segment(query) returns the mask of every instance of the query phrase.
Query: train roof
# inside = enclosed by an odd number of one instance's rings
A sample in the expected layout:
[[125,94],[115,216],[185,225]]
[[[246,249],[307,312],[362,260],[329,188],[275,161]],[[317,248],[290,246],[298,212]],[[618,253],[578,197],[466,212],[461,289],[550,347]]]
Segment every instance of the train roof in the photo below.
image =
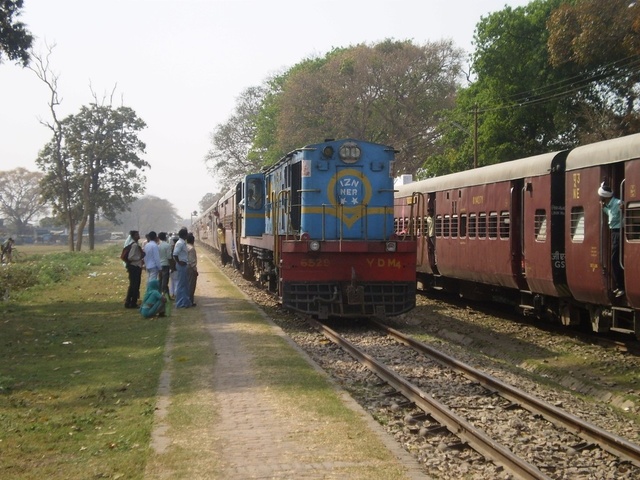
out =
[[407,196],[416,191],[438,191],[499,182],[528,177],[545,175],[550,172],[553,160],[559,152],[554,152],[486,166],[470,170],[427,179],[403,185],[397,188],[400,196]]
[[280,167],[280,165],[296,154],[305,151],[311,151],[316,150],[327,145],[333,145],[337,146],[347,142],[354,142],[358,144],[364,144],[383,147],[388,151],[396,153],[399,152],[389,145],[372,142],[370,141],[352,138],[343,138],[341,139],[333,139],[306,145],[304,147],[296,148],[282,157],[275,163],[264,168],[262,172],[268,173]]
[[572,150],[567,157],[566,170],[569,171],[596,165],[608,164],[638,158],[640,158],[640,133],[627,136],[599,142],[578,147]]

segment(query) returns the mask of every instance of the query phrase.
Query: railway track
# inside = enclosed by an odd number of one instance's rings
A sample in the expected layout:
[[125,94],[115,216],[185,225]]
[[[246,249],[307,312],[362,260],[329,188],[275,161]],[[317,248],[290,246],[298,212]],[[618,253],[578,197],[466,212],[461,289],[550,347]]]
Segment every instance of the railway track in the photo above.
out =
[[[374,373],[393,389],[388,395],[401,394],[407,401],[394,404],[399,409],[401,405],[410,410],[404,418],[407,424],[405,429],[424,436],[434,433],[441,434],[444,428],[460,440],[443,440],[446,449],[470,447],[484,458],[518,478],[534,479],[561,478],[640,478],[640,446],[604,430],[459,361],[382,324],[374,323],[375,330],[349,335],[341,335],[325,325],[311,321],[316,328]],[[467,456],[466,462],[475,465],[482,465],[482,461]],[[393,350],[393,359],[388,353]]]

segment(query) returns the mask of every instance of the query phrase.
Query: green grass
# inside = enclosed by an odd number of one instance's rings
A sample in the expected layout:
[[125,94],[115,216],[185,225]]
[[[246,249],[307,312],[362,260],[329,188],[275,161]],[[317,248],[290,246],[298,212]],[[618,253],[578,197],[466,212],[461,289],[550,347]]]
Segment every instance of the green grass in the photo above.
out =
[[[56,253],[28,258],[28,262],[2,267],[3,272],[18,266],[37,273],[35,282],[24,289],[14,285],[9,299],[0,305],[0,479],[67,478],[142,478],[147,456],[158,380],[163,363],[163,352],[169,321],[143,320],[136,311],[123,309],[123,299],[128,280],[115,251],[109,249],[91,253]],[[25,270],[20,270],[20,279],[26,276]],[[50,273],[64,271],[60,277]]]

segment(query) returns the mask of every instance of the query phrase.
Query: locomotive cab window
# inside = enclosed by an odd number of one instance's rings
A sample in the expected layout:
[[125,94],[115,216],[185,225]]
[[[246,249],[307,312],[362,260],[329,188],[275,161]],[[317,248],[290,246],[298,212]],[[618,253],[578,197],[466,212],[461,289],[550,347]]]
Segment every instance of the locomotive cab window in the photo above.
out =
[[534,219],[535,241],[543,243],[546,242],[547,236],[547,225],[546,210],[542,209],[536,209]]
[[510,217],[508,211],[500,211],[499,228],[500,239],[508,239],[510,235]]
[[262,180],[255,178],[249,180],[248,184],[247,193],[247,208],[254,210],[261,209],[263,205],[264,199],[263,197],[264,187]]
[[640,242],[640,202],[630,202],[625,209],[625,234],[627,241],[632,242]]
[[582,243],[584,240],[585,230],[585,226],[584,224],[585,220],[584,209],[581,205],[577,207],[572,207],[571,212],[571,241],[575,243]]

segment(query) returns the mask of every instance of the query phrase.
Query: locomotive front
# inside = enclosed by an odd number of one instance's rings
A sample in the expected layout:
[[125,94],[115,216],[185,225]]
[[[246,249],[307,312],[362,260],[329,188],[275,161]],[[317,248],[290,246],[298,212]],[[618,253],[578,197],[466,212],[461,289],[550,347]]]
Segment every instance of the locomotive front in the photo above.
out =
[[[415,307],[415,284],[416,242],[413,237],[395,235],[393,220],[393,167],[396,151],[384,145],[348,139],[307,146],[293,153],[281,172],[272,171],[268,177],[276,209],[272,213],[280,239],[278,257],[280,284],[283,306],[323,318],[331,316],[352,317],[372,315],[380,317],[398,315]],[[277,191],[278,185],[290,184],[287,195]],[[288,178],[277,179],[279,174]]]

